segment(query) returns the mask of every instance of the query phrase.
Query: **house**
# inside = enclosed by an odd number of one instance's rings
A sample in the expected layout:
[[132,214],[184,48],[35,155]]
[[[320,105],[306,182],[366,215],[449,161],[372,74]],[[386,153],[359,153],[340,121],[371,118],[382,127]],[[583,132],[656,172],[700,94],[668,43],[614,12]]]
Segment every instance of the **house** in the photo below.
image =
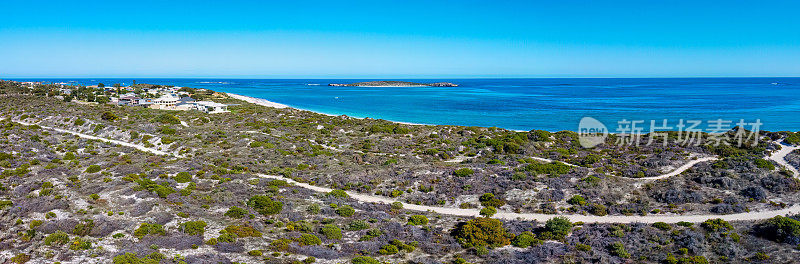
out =
[[152,104],[149,108],[160,109],[170,109],[176,106],[178,102],[180,99],[177,95],[173,94],[166,94],[158,98],[152,100]]
[[152,106],[152,99],[148,98],[140,98],[138,99],[137,99],[135,104],[134,105],[134,106],[138,106],[149,107],[151,104]]
[[195,109],[201,111],[205,113],[213,114],[214,113],[220,113],[229,112],[227,109],[228,105],[214,102],[212,101],[198,101],[193,103],[195,105]]
[[176,110],[191,110],[196,109],[195,100],[196,102],[196,100],[190,97],[183,97],[178,100],[178,101],[174,108]]
[[138,105],[140,98],[133,96],[123,96],[125,97],[120,97],[118,100],[118,105],[134,106]]

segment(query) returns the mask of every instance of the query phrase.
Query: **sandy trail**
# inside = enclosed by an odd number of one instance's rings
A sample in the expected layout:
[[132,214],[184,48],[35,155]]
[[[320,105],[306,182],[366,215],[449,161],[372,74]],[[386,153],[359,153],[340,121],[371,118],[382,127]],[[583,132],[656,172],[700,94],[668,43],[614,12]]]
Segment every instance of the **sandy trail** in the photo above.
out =
[[788,169],[792,172],[795,177],[800,177],[800,172],[798,172],[798,169],[790,165],[785,159],[788,154],[800,148],[800,146],[794,146],[785,143],[781,140],[776,142],[781,145],[782,148],[771,155],[767,158],[774,161]]
[[[499,212],[492,217],[509,220],[527,220],[546,221],[554,217],[559,216],[568,217],[572,222],[579,221],[590,223],[651,223],[658,222],[675,223],[683,221],[688,222],[702,222],[708,219],[715,218],[720,218],[727,221],[736,221],[759,220],[765,219],[780,215],[781,216],[789,214],[800,213],[800,203],[784,209],[723,215],[650,215],[644,216],[634,215],[630,216],[620,215],[597,216],[593,215],[561,214],[548,214]],[[379,203],[390,204],[396,202],[401,202],[404,209],[415,211],[428,212],[432,212],[449,215],[469,217],[475,217],[479,216],[479,209],[467,209],[447,207],[439,207],[411,204],[386,197],[369,195],[347,191],[351,198],[361,202]],[[318,192],[329,192],[333,189],[298,182],[281,176],[258,174],[261,178],[266,178],[283,180],[300,187],[312,190]]]
[[[52,130],[61,133],[65,133],[74,135],[79,137],[93,140],[97,140],[105,142],[119,145],[134,148],[141,151],[151,153],[157,155],[165,156],[184,157],[181,155],[177,154],[163,151],[123,141],[111,139],[104,138],[78,132],[52,127],[21,121],[13,121],[26,126],[36,125],[44,129]],[[4,120],[4,118],[0,118],[0,120]]]
[[676,169],[668,173],[657,176],[650,177],[636,178],[638,180],[656,180],[663,179],[679,175],[680,174],[689,169],[698,163],[718,160],[718,157],[704,157],[702,158],[696,159],[688,162]]

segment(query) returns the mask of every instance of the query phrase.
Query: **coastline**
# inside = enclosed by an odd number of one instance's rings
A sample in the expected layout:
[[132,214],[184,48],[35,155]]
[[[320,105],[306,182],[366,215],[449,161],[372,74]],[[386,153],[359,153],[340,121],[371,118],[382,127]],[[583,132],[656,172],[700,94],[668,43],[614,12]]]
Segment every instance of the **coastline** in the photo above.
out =
[[[227,92],[224,93],[233,98],[258,105],[269,107],[282,109],[287,108],[311,112],[328,116],[342,116],[338,115],[305,109],[298,108],[264,99]],[[385,120],[387,121],[395,123],[407,125],[422,126],[436,126],[438,125],[432,124],[414,123],[401,121]],[[349,116],[347,117],[358,119],[365,119],[356,117]],[[516,131],[515,129],[511,131]]]

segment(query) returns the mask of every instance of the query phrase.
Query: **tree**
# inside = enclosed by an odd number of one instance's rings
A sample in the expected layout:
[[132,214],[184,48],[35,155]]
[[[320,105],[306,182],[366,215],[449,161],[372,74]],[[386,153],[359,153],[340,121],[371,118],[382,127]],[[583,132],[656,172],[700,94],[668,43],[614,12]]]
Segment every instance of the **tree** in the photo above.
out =
[[119,95],[121,91],[120,89],[121,85],[122,84],[116,83],[112,86],[115,88],[117,96],[118,95]]
[[100,88],[104,88],[106,86],[102,83],[98,83],[100,84],[96,85]]

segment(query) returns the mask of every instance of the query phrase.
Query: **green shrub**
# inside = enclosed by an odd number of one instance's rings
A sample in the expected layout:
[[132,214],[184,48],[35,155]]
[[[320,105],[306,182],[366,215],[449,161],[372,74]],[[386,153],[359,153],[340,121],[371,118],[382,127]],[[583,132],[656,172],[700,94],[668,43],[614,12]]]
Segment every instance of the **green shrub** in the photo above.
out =
[[590,252],[592,249],[593,248],[589,245],[580,243],[577,243],[575,246],[576,249],[580,251]]
[[297,238],[297,242],[302,246],[316,245],[320,245],[322,243],[320,239],[315,235],[311,234],[302,234],[301,236]]
[[165,113],[157,116],[153,121],[156,122],[164,124],[180,124],[180,120],[176,117],[170,114]]
[[382,255],[391,255],[396,254],[400,251],[399,250],[395,245],[388,244],[381,247],[378,253]]
[[575,195],[568,200],[567,199],[567,203],[573,205],[577,205],[582,206],[586,204],[586,200],[581,196],[579,195]]
[[358,257],[354,257],[351,261],[352,264],[381,264],[379,261],[371,257],[367,256],[356,256]]
[[263,254],[261,250],[252,250],[248,252],[248,255],[253,256],[262,256]]
[[35,229],[36,227],[41,226],[44,222],[41,220],[32,220],[29,224],[29,228],[31,229]]
[[555,217],[548,220],[545,224],[544,233],[542,233],[542,237],[545,239],[563,240],[570,232],[573,226],[571,222],[567,218],[563,217]]
[[91,249],[92,244],[90,241],[77,237],[70,243],[69,248],[71,250],[86,250]]
[[482,208],[479,212],[479,214],[485,217],[490,217],[496,214],[497,212],[497,211],[494,207],[490,206]]
[[72,233],[79,236],[85,236],[89,234],[94,227],[94,225],[93,220],[89,219],[84,219],[86,220],[83,220],[78,224],[74,227]]
[[247,203],[248,206],[254,208],[258,212],[263,215],[267,216],[268,215],[273,215],[279,213],[283,207],[283,203],[277,201],[273,201],[270,197],[259,195],[257,195],[250,198]]
[[31,257],[32,256],[22,253],[20,253],[9,259],[9,260],[11,263],[22,264],[27,262],[30,261]]
[[614,256],[617,256],[623,258],[630,258],[631,256],[627,251],[623,243],[618,241],[613,243],[609,245],[608,249],[610,254]]
[[518,235],[512,240],[511,244],[517,247],[523,248],[527,248],[532,246],[541,244],[542,242],[541,240],[537,239],[535,235],[532,233],[527,231]]
[[68,234],[64,232],[59,230],[46,236],[44,240],[45,245],[52,246],[58,246],[63,245],[69,243],[69,236]]
[[344,190],[338,189],[334,189],[327,194],[330,196],[340,198],[349,198],[349,196]]
[[429,221],[426,216],[422,215],[411,215],[408,220],[408,224],[413,225],[427,225]]
[[658,229],[666,231],[670,230],[672,228],[669,224],[662,222],[656,222],[652,224],[652,226]]
[[337,214],[343,217],[350,217],[354,215],[355,213],[355,211],[351,206],[347,205],[343,205],[345,206],[338,207],[335,211]]
[[262,233],[253,228],[248,226],[244,226],[230,225],[231,226],[227,226],[224,230],[225,232],[237,235],[237,237],[261,237]]
[[461,168],[454,171],[453,174],[458,177],[466,177],[471,175],[474,174],[474,170],[470,168]]
[[192,180],[192,175],[188,172],[179,172],[173,179],[178,183],[182,183],[191,182]]
[[589,212],[592,214],[599,216],[603,216],[607,215],[607,209],[604,205],[598,204],[594,203],[596,204],[591,204],[591,206],[589,208]]
[[464,247],[501,247],[510,244],[510,240],[513,238],[513,234],[508,233],[500,220],[488,218],[477,218],[464,222],[458,223],[450,234]]
[[391,210],[399,210],[403,209],[403,203],[399,202],[392,202],[390,206]]
[[238,219],[242,218],[248,214],[247,210],[244,209],[236,206],[232,206],[229,210],[224,213],[224,217],[225,216]]
[[800,243],[800,221],[788,217],[776,216],[756,225],[754,229],[757,235],[774,241],[793,244],[794,245]]
[[103,168],[98,165],[91,165],[87,167],[85,171],[87,173],[96,173],[102,170],[102,169]]
[[135,253],[126,253],[122,255],[118,255],[113,258],[113,264],[158,264],[160,261],[160,259],[153,259],[146,257],[142,258],[138,258]]
[[494,194],[490,193],[485,193],[479,197],[479,200],[482,206],[487,207],[493,207],[498,208],[504,206],[506,201],[496,198]]
[[348,225],[348,230],[354,231],[365,230],[363,229],[367,229],[371,226],[365,221],[361,220],[355,220]]
[[767,160],[759,158],[754,160],[755,165],[759,168],[770,170],[774,170],[775,169],[775,165],[771,162]]
[[547,174],[552,176],[556,176],[561,175],[567,173],[572,170],[572,167],[563,163],[559,162],[553,162],[544,164],[538,163],[532,163],[525,166],[522,170],[535,173],[536,174]]
[[110,112],[106,111],[101,114],[101,118],[102,120],[111,121],[117,120],[118,118],[116,115]]
[[208,224],[204,221],[198,220],[200,221],[192,221],[186,222],[181,224],[181,230],[185,233],[191,235],[198,235],[202,236],[204,234],[205,228]]
[[134,232],[134,236],[138,238],[141,238],[147,235],[166,235],[166,231],[164,229],[162,225],[156,224],[142,223],[139,228],[137,228]]
[[91,194],[89,197],[93,200],[97,200],[101,197],[97,194]]
[[716,219],[709,219],[703,222],[701,225],[703,228],[709,231],[722,231],[731,230],[734,228],[731,224],[724,220],[718,218]]
[[342,238],[342,230],[338,227],[332,224],[327,224],[322,227],[320,232],[328,239],[335,239],[337,240]]

